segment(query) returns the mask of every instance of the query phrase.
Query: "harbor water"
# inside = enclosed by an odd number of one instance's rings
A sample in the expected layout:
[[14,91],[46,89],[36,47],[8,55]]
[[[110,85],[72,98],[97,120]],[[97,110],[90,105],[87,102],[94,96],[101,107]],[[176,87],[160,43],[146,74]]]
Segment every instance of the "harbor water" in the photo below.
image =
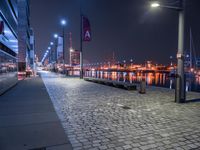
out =
[[[147,85],[157,86],[162,87],[173,89],[175,88],[175,81],[176,81],[175,77],[170,75],[169,73],[153,72],[147,72],[149,73],[143,72],[131,72],[105,71],[90,70],[85,72],[85,76],[87,77],[91,77],[105,79],[119,81],[134,83],[138,83],[143,79],[145,79]],[[186,74],[185,82],[186,86],[186,91],[193,91],[200,92],[200,76],[191,74],[189,75]]]

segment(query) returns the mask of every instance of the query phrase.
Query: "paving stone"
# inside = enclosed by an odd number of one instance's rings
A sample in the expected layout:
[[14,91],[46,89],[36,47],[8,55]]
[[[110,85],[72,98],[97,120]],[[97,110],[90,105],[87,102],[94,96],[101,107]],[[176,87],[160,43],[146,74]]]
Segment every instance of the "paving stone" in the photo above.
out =
[[136,148],[132,148],[132,150],[140,150],[142,149]]
[[98,148],[90,148],[87,150],[98,150]]
[[133,147],[130,145],[124,145],[123,148],[126,149],[131,149]]
[[115,150],[123,150],[123,148],[121,147],[115,147]]
[[110,148],[112,148],[116,146],[113,144],[108,144],[110,145],[106,145]]
[[176,147],[175,150],[184,150],[184,149],[180,147]]
[[102,145],[98,143],[97,143],[96,143],[91,146],[96,147],[98,147]]
[[127,141],[123,142],[127,145],[129,145],[133,143],[130,141]]
[[77,147],[73,148],[73,150],[82,150],[84,148],[80,147]]
[[84,145],[83,147],[84,149],[88,149],[92,147],[91,145]]
[[150,145],[144,145],[146,146],[141,146],[140,149],[144,150],[148,150],[152,148]]
[[106,146],[99,146],[99,149],[101,150],[105,150],[109,148]]
[[137,143],[130,144],[134,147],[138,147],[142,146],[138,143]]
[[195,148],[199,147],[198,146],[194,144],[189,144],[188,146],[194,149]]

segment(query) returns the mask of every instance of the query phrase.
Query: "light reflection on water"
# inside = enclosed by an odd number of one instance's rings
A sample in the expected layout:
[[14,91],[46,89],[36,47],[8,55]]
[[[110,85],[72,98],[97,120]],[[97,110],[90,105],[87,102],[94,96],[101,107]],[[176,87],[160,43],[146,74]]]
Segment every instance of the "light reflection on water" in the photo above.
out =
[[[94,71],[86,71],[85,74],[86,77],[91,77],[105,79],[119,81],[134,83],[138,83],[143,79],[145,79],[147,84],[149,85],[153,85],[157,86],[166,87],[171,89],[175,87],[175,78],[169,77],[169,73],[161,73],[157,72],[153,73],[133,72],[120,72],[112,71],[114,72],[102,71],[98,71],[92,70]],[[200,76],[196,77],[187,77],[186,80],[186,90],[193,91],[199,91],[200,93]]]

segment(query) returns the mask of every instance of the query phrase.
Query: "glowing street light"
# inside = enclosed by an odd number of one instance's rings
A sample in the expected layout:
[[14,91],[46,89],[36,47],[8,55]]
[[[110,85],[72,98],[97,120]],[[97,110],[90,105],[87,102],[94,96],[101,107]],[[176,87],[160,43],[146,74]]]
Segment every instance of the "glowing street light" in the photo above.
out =
[[54,35],[55,43],[54,41],[55,45],[55,49],[54,56],[53,55],[54,59],[54,60],[57,64],[57,44],[58,34],[56,32]]
[[151,7],[156,8],[154,7],[159,7],[161,5],[157,2],[153,2],[151,5]]
[[54,38],[58,39],[56,38],[58,38],[58,34],[54,34]]
[[55,45],[54,44],[53,42],[50,42],[50,50],[51,50],[50,57],[51,61],[53,61],[53,57],[52,56],[53,53],[51,49],[51,46]]
[[65,21],[67,20],[62,19],[61,21],[61,25],[65,26],[67,22]]
[[48,49],[49,53],[49,64],[51,61],[51,47],[49,45]]

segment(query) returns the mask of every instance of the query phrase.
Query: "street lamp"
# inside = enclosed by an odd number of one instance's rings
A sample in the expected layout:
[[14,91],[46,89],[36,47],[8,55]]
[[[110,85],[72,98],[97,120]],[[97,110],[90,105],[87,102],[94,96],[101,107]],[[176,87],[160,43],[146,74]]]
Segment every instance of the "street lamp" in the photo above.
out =
[[159,7],[161,5],[156,1],[154,2],[152,2],[151,7]]
[[49,65],[51,62],[51,47],[50,46],[48,47],[49,53]]
[[63,43],[63,73],[65,73],[65,32],[66,20],[62,19],[60,23],[61,23],[62,29]]
[[53,49],[52,48],[54,44],[53,42],[50,42],[50,47],[49,45],[50,49],[50,56],[51,62],[55,61],[53,59]]
[[126,60],[123,60],[124,64],[124,68],[126,68]]
[[58,38],[58,34],[54,34],[54,38],[57,39]]
[[155,2],[151,4],[151,7],[162,7],[171,9],[175,10],[179,12],[179,17],[178,34],[178,44],[177,61],[177,74],[176,81],[175,98],[175,102],[180,103],[186,102],[185,101],[185,84],[184,67],[184,19],[185,21],[184,14],[185,0],[180,0],[180,7],[168,6],[160,5],[160,4]]
[[61,21],[61,25],[65,26],[66,24],[66,20],[62,19]]
[[60,22],[62,27],[62,31],[63,41],[63,66],[65,63],[65,29],[66,23],[67,23],[65,19],[62,19]]
[[54,58],[56,63],[57,63],[57,41],[56,41],[58,38],[58,34],[55,33],[54,36],[55,40],[54,44],[55,42],[54,46],[55,44],[55,54]]
[[131,64],[131,68],[132,70],[133,63],[133,59],[131,58],[130,60]]
[[174,65],[173,64],[172,62],[173,56],[170,56],[170,61],[171,59],[170,66]]

